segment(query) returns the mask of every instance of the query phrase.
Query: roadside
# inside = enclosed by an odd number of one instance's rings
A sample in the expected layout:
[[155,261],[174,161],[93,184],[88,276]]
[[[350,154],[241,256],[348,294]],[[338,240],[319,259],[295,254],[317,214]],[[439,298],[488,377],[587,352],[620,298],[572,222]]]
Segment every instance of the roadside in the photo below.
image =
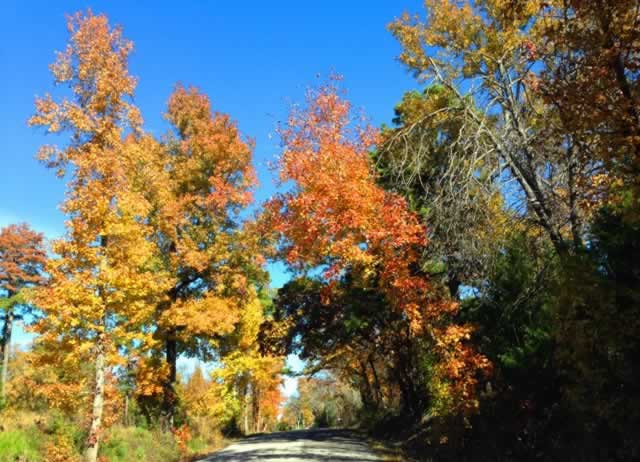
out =
[[415,462],[415,459],[410,459],[402,447],[393,442],[380,440],[368,435],[367,441],[376,455],[386,462]]

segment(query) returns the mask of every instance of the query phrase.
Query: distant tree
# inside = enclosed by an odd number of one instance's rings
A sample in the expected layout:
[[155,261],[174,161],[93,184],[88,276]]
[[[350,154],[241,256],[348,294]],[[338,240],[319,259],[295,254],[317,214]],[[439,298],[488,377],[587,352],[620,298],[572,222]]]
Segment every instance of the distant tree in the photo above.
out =
[[274,426],[281,400],[280,387],[282,380],[281,373],[284,367],[284,357],[278,352],[271,354],[265,354],[260,349],[258,338],[259,331],[265,319],[265,307],[260,300],[256,299],[253,303],[248,304],[242,311],[240,321],[231,335],[227,336],[221,344],[220,350],[222,367],[213,373],[215,378],[222,381],[230,394],[236,397],[239,412],[236,416],[237,426],[246,434],[263,431]]
[[33,308],[26,291],[44,282],[43,267],[47,259],[43,241],[43,235],[34,231],[26,224],[6,226],[0,230],[0,291],[4,291],[4,296],[0,301],[0,307],[3,317],[3,326],[0,344],[2,351],[2,372],[0,384],[0,398],[3,403],[6,396],[6,388],[8,375],[10,348],[13,325],[15,320],[23,319]]

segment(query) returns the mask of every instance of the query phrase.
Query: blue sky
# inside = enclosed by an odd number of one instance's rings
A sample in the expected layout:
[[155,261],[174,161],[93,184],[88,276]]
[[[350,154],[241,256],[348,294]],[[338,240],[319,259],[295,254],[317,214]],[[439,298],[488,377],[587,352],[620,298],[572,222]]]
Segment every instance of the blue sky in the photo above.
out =
[[[284,119],[291,104],[303,100],[305,89],[318,83],[318,78],[334,72],[344,76],[344,84],[355,107],[364,111],[375,125],[392,120],[394,107],[405,91],[416,87],[415,81],[396,60],[400,48],[385,26],[404,11],[421,12],[421,2],[416,0],[388,1],[325,0],[321,2],[281,1],[268,2],[250,1],[32,1],[2,0],[0,7],[0,157],[0,226],[24,220],[49,237],[62,235],[64,218],[57,208],[64,196],[64,183],[33,158],[40,144],[53,142],[40,131],[27,127],[26,121],[33,112],[33,97],[52,90],[52,79],[47,67],[54,60],[54,51],[65,48],[67,37],[65,14],[90,7],[94,12],[107,14],[112,24],[119,24],[135,46],[130,65],[131,71],[139,80],[135,101],[142,111],[147,130],[160,136],[167,128],[162,116],[169,95],[176,82],[197,86],[210,96],[214,109],[228,113],[237,121],[241,131],[256,141],[254,160],[260,183],[255,195],[258,204],[271,196],[275,190],[273,175],[266,166],[278,154],[278,140],[274,133],[277,122]],[[271,265],[272,286],[281,286],[288,278],[281,265]]]

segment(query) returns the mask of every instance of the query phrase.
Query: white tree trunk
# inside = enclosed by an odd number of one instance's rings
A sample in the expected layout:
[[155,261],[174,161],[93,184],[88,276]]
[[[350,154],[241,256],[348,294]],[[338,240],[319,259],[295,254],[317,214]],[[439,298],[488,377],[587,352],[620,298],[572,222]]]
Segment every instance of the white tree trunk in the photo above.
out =
[[87,445],[84,456],[85,462],[96,462],[97,460],[102,427],[102,418],[104,406],[105,374],[105,355],[104,334],[101,334],[96,346],[95,377],[95,384],[91,423],[89,434],[87,441]]

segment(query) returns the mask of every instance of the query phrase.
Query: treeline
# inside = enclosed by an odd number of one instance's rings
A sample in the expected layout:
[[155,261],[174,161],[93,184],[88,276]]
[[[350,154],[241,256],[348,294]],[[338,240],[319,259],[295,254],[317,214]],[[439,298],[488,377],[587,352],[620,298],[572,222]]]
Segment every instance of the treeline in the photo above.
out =
[[[0,241],[0,282],[4,291],[4,354],[16,315],[32,315],[38,337],[31,351],[3,364],[5,407],[56,410],[82,431],[72,436],[49,424],[49,460],[73,460],[81,446],[87,461],[95,461],[108,427],[119,421],[162,429],[186,455],[190,431],[202,436],[226,426],[248,432],[316,425],[368,425],[381,434],[410,440],[420,455],[445,460],[629,460],[640,453],[640,315],[640,113],[638,77],[640,66],[640,5],[635,1],[476,1],[426,0],[424,15],[404,15],[389,26],[402,48],[400,59],[424,89],[405,93],[390,124],[377,130],[356,117],[336,79],[308,92],[305,105],[296,107],[279,130],[283,148],[277,164],[283,188],[251,219],[241,219],[256,181],[251,165],[252,148],[229,117],[212,111],[208,98],[196,89],[177,86],[166,110],[171,130],[160,140],[143,131],[141,115],[132,102],[135,80],[126,70],[132,45],[100,15],[74,15],[70,21],[70,44],[52,67],[56,83],[69,87],[69,99],[38,98],[32,124],[69,137],[62,148],[43,147],[39,157],[69,183],[63,209],[68,218],[66,236],[53,244],[50,259],[44,252],[41,236],[24,227],[7,227]],[[297,395],[281,408],[280,383],[284,355],[295,352],[308,364]],[[266,258],[284,260],[295,277],[271,298],[263,265]],[[177,378],[177,359],[182,355],[220,364],[210,378],[198,371],[185,384]]]
[[305,112],[284,131],[283,178],[297,186],[266,207],[274,228],[286,239],[279,251],[300,274],[276,294],[274,318],[263,327],[268,352],[297,352],[308,361],[309,372],[327,369],[361,394],[364,415],[380,434],[410,440],[420,455],[446,460],[629,460],[639,455],[640,432],[640,336],[640,227],[639,214],[640,133],[638,72],[640,35],[637,1],[510,2],[427,0],[425,14],[402,16],[388,26],[403,48],[399,59],[425,88],[406,93],[395,109],[396,119],[379,131],[354,126],[349,106],[336,88],[326,87],[311,95]]
[[362,403],[360,393],[348,383],[333,376],[326,371],[314,377],[301,377],[298,381],[296,394],[290,397],[283,406],[277,428],[281,430],[293,430],[309,428],[330,428],[351,427],[359,425],[361,420]]

